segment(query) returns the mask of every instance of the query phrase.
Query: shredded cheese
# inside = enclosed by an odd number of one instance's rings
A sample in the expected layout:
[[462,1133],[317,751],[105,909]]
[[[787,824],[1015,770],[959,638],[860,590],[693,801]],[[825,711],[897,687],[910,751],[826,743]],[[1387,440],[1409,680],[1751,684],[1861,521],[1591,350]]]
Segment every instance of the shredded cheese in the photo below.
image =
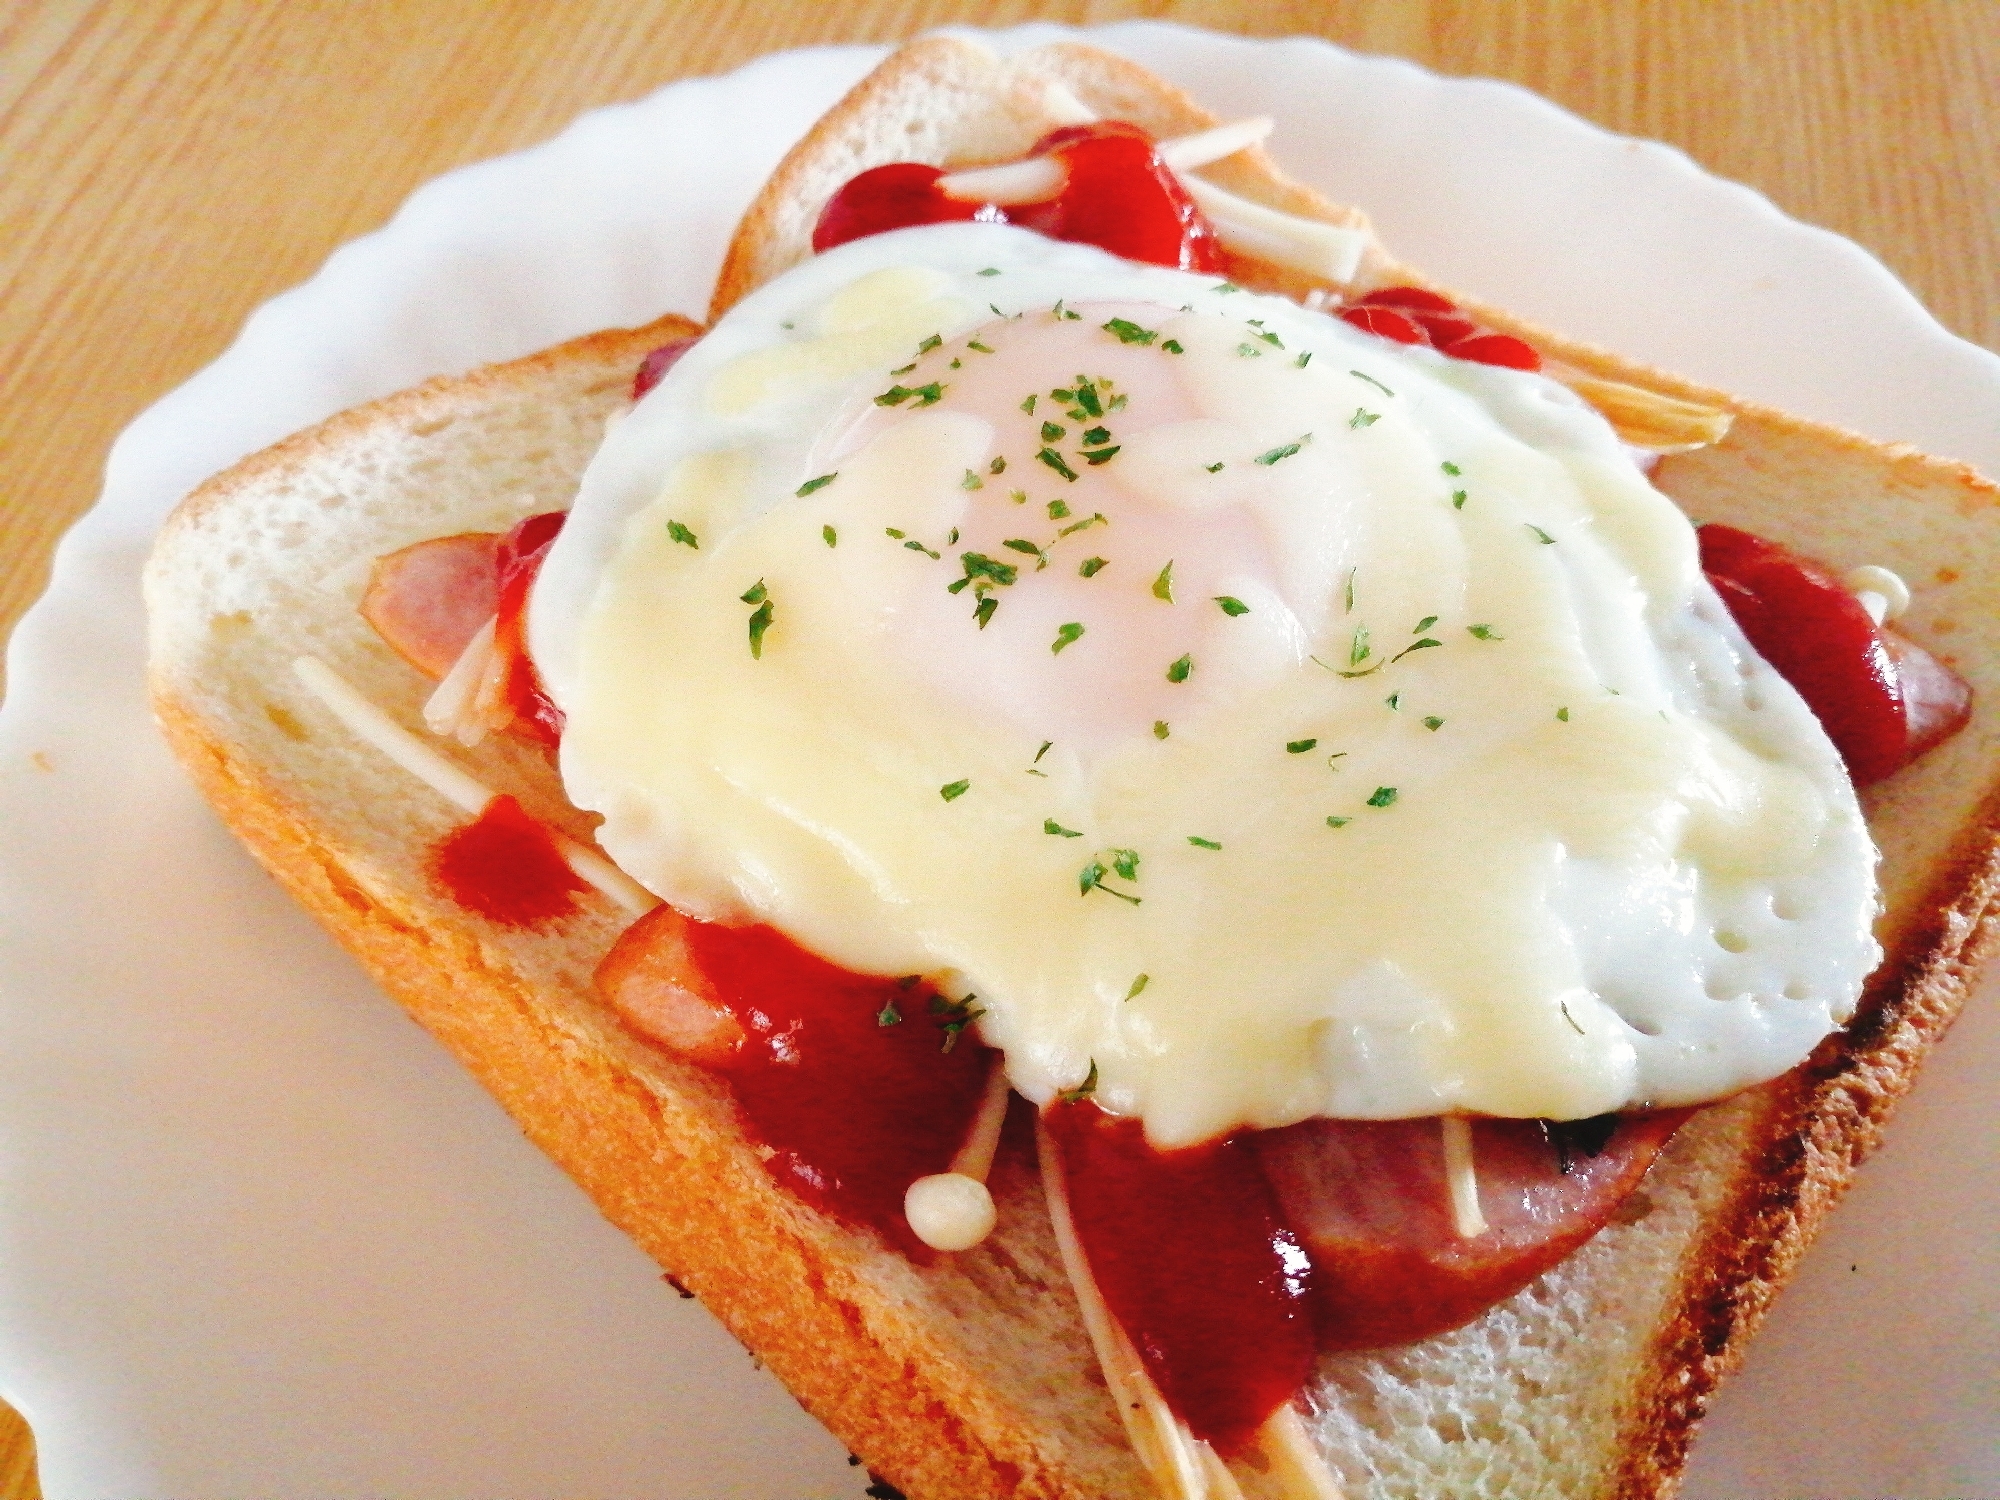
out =
[[1488,1227],[1480,1207],[1470,1120],[1463,1116],[1448,1115],[1440,1117],[1445,1165],[1455,1228],[1461,1237],[1473,1238],[1485,1233]]
[[1733,413],[1621,382],[1602,380],[1563,368],[1547,372],[1573,389],[1601,413],[1625,443],[1665,455],[1685,453],[1720,442],[1733,424]]
[[[292,665],[301,682],[355,735],[466,812],[478,815],[497,793],[393,720],[326,664],[310,656],[300,656]],[[637,916],[661,904],[655,897],[601,855],[552,828],[550,835],[567,863],[580,878]]]
[[1058,126],[1092,123],[1099,117],[1080,101],[1068,87],[1059,81],[1051,80],[1045,84],[1043,95],[1044,110]]
[[1354,277],[1369,239],[1364,230],[1324,223],[1271,209],[1192,176],[1183,176],[1182,182],[1201,211],[1211,220],[1222,243],[1232,251],[1278,263],[1318,278],[1344,283]]
[[474,711],[480,687],[491,669],[496,619],[490,617],[473,635],[454,664],[427,701],[422,712],[427,726],[437,736],[453,738],[469,748],[483,741],[488,727]]
[[1275,125],[1270,116],[1258,116],[1214,126],[1207,130],[1161,142],[1157,150],[1166,164],[1178,171],[1184,171],[1223,159],[1267,138]]
[[1902,617],[1910,607],[1911,594],[1907,584],[1898,574],[1889,569],[1873,565],[1863,565],[1850,570],[1841,578],[1844,585],[1864,607],[1877,626]]
[[1011,206],[1048,201],[1060,192],[1066,180],[1066,170],[1060,159],[1052,156],[1040,156],[994,166],[949,174],[938,178],[936,186],[945,196],[962,201]]

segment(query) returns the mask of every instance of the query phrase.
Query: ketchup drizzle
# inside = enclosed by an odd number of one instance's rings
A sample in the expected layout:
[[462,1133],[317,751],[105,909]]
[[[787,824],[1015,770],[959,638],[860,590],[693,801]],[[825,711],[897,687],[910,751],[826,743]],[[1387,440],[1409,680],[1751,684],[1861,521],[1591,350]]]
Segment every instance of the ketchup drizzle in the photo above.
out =
[[431,849],[427,865],[432,879],[461,906],[503,926],[536,929],[571,914],[588,886],[570,867],[547,828],[526,813],[512,796],[496,795],[474,821],[447,834]]
[[1129,259],[1201,272],[1219,271],[1223,259],[1213,231],[1172,170],[1160,159],[1154,139],[1138,126],[1118,121],[1103,121],[1053,130],[1036,144],[1032,156],[1059,156],[1068,171],[1063,188],[1049,201],[1006,208],[951,199],[936,187],[943,169],[918,163],[895,163],[861,172],[831,197],[814,228],[813,245],[816,253],[868,235],[924,224],[970,220],[1017,224],[1066,241],[1092,244]]
[[1245,1134],[1169,1152],[1154,1151],[1137,1119],[1114,1117],[1087,1102],[1051,1104],[1042,1117],[1058,1148],[1075,1228],[1099,1289],[1170,1406],[1194,1434],[1227,1455],[1252,1446],[1258,1428],[1305,1385],[1315,1356],[1307,1256],[1280,1213]]
[[750,1132],[772,1150],[764,1165],[777,1182],[834,1217],[877,1230],[916,1260],[933,1255],[910,1231],[902,1207],[910,1182],[948,1169],[983,1097],[990,1053],[961,1031],[970,1012],[942,1001],[922,982],[860,975],[834,966],[768,926],[735,927],[699,922],[663,906],[634,925],[599,968],[599,985],[614,1009],[629,1015],[638,1008],[618,992],[619,976],[644,968],[627,944],[646,944],[671,972],[652,971],[651,983],[667,982],[686,992],[679,1003],[726,1014],[736,1026],[717,1031],[694,1059],[728,1079]]
[[1753,647],[1803,696],[1842,756],[1857,788],[1881,780],[1963,726],[1970,714],[1971,690],[1964,680],[1914,643],[1876,624],[1861,603],[1829,569],[1774,542],[1731,527],[1711,523],[1698,529],[1702,566]]
[[547,695],[526,648],[525,614],[530,589],[567,516],[562,512],[550,512],[524,518],[501,539],[496,555],[499,589],[494,642],[505,658],[504,698],[514,713],[516,729],[552,750],[559,744],[564,726],[564,716]]

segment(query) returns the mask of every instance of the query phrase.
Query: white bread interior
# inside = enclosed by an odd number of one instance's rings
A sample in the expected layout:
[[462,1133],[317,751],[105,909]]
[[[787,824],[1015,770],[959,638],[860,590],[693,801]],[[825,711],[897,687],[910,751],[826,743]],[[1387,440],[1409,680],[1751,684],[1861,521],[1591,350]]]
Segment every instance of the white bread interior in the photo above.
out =
[[[1024,1151],[1011,1144],[995,1176],[1002,1229],[980,1249],[922,1267],[805,1209],[771,1184],[715,1081],[630,1039],[591,993],[589,974],[623,923],[606,902],[541,934],[484,925],[431,888],[423,850],[460,818],[347,734],[295,683],[291,658],[314,653],[410,726],[429,687],[378,642],[353,610],[369,558],[427,536],[503,527],[525,513],[564,506],[641,354],[684,327],[668,320],[424,387],[338,417],[209,481],[169,522],[147,574],[155,705],[169,738],[210,799],[263,862],[470,1068],[615,1221],[709,1305],[851,1449],[912,1496],[1148,1494],[1090,1357]],[[1316,1435],[1351,1497],[1668,1494],[1696,1419],[1927,1049],[1958,1009],[1978,958],[1993,944],[2000,875],[2000,492],[1968,470],[1742,404],[1479,310],[1479,316],[1590,372],[1729,406],[1739,419],[1724,445],[1662,463],[1659,482],[1698,517],[1741,524],[1839,564],[1885,563],[1913,584],[1909,631],[1973,680],[1979,709],[1965,734],[1866,798],[1885,861],[1887,961],[1861,1018],[1795,1075],[1702,1114],[1674,1140],[1629,1214],[1551,1274],[1465,1329],[1401,1350],[1327,1357],[1310,1393]],[[1212,122],[1195,104],[1124,61],[1068,45],[1002,63],[972,44],[932,39],[895,55],[801,143],[746,218],[717,287],[717,311],[803,256],[823,198],[859,169],[894,159],[966,164],[1018,156],[1048,125],[1044,85],[1057,78],[1090,108],[1174,135]],[[588,836],[537,753],[492,741],[461,760],[569,831]],[[1271,206],[1358,225],[1249,151],[1204,173]],[[1363,263],[1362,285],[1417,279],[1375,248]],[[1297,277],[1248,263],[1230,268],[1245,283],[1302,292]]]

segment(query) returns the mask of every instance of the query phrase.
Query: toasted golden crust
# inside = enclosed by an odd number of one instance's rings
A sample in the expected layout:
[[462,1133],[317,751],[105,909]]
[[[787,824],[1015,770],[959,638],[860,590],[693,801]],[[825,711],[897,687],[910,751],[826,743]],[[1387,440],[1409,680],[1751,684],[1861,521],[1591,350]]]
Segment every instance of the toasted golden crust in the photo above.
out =
[[[776,1190],[717,1084],[625,1036],[591,992],[587,976],[620,924],[596,906],[546,934],[489,930],[429,889],[422,846],[449,823],[438,811],[374,822],[359,803],[396,800],[398,784],[287,688],[289,653],[318,650],[409,723],[423,686],[376,647],[342,600],[221,581],[204,559],[231,545],[273,571],[310,566],[258,546],[264,513],[291,510],[341,534],[327,558],[472,525],[473,500],[421,493],[439,519],[392,519],[430,484],[503,448],[519,460],[492,484],[561,504],[640,353],[693,327],[671,319],[639,331],[609,333],[360,408],[247,461],[197,491],[171,522],[149,571],[155,705],[169,740],[233,830],[394,996],[455,1052],[612,1219],[710,1306],[845,1443],[912,1495],[1106,1496],[1146,1492],[1089,1356],[1023,1154],[1004,1155],[995,1183],[1004,1228],[979,1251],[918,1268]],[[1662,462],[1660,484],[1703,518],[1733,520],[1841,563],[1886,562],[1918,586],[1912,628],[1976,682],[1982,705],[1966,735],[1867,798],[1884,851],[1887,960],[1856,1022],[1785,1080],[1708,1112],[1675,1143],[1648,1184],[1651,1218],[1615,1228],[1478,1326],[1402,1352],[1330,1359],[1314,1394],[1332,1461],[1360,1497],[1482,1490],[1642,1497],[1672,1493],[1696,1420],[2000,936],[2000,491],[1968,470],[1734,400],[1476,307],[1475,312],[1579,370],[1730,408],[1738,422],[1724,445]],[[742,223],[715,293],[717,313],[804,255],[823,199],[855,172],[890,159],[966,165],[1018,155],[1051,123],[1045,84],[1055,78],[1088,107],[1171,135],[1213,123],[1193,102],[1123,60],[1069,46],[1002,63],[971,43],[934,38],[901,50],[827,115],[785,162]],[[1508,1349],[1502,1323],[1568,1347],[1572,1386],[1526,1415],[1550,1430],[1519,1452],[1465,1442],[1450,1466],[1389,1475],[1395,1423],[1370,1410],[1369,1392],[1491,1382]],[[1220,184],[1270,206],[1346,224],[1366,222],[1288,181],[1256,150],[1204,171]],[[474,758],[478,772],[578,834],[589,834],[539,759],[496,746]],[[1420,280],[1376,246],[1356,285]],[[1306,290],[1289,272],[1245,263],[1231,274],[1271,290]],[[313,515],[333,492],[379,498],[366,517]],[[320,611],[306,623],[270,618],[294,607]],[[1347,1440],[1379,1446],[1349,1463]]]

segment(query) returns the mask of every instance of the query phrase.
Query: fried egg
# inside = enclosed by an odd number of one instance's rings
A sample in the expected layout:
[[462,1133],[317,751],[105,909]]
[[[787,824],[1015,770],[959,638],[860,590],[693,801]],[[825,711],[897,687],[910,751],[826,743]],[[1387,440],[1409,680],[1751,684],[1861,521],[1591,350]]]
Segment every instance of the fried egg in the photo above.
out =
[[1798,695],[1750,650],[1701,574],[1692,530],[1595,413],[1555,380],[1392,344],[1289,302],[999,225],[961,223],[887,233],[821,254],[743,300],[607,435],[532,597],[532,654],[567,722],[560,770],[614,860],[657,895],[703,919],[766,923],[857,972],[931,975],[967,1004],[1019,1090],[1037,1102],[1086,1087],[1165,1147],[1318,1115],[1387,1118],[1461,1112],[1564,1118],[1714,1098],[1785,1071],[1849,1015],[1874,963],[1875,854],[1839,758]]

